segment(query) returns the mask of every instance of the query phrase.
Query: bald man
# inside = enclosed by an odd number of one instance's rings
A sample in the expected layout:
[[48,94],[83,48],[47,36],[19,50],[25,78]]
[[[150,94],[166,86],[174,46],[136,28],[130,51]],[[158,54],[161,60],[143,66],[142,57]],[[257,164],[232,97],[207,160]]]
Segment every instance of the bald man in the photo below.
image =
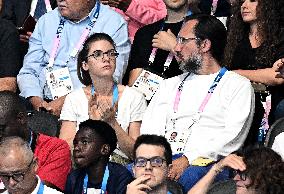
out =
[[40,179],[36,174],[37,169],[38,167],[37,163],[37,159],[33,155],[33,153],[28,144],[24,140],[19,137],[9,137],[1,139],[3,140],[0,143],[0,177],[4,184],[7,190],[3,193],[10,194],[18,194],[22,193],[29,194],[33,193],[50,194],[58,194],[62,192],[60,192],[45,185],[43,183]]

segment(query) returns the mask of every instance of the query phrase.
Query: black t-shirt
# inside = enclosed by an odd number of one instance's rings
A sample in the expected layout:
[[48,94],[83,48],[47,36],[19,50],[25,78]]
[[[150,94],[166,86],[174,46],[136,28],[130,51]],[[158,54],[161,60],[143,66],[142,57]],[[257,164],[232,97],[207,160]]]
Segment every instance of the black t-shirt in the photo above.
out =
[[9,77],[16,77],[21,67],[22,63],[20,59],[19,42],[19,36],[17,31],[14,25],[8,21],[3,19],[0,19],[0,78]]
[[[232,67],[231,67],[233,70],[238,69],[249,70],[253,70],[272,67],[273,63],[277,60],[284,57],[284,35],[280,35],[281,38],[275,48],[276,48],[277,52],[276,52],[275,56],[272,56],[272,61],[270,64],[262,64],[256,60],[257,56],[256,56],[259,51],[259,50],[263,49],[263,45],[257,48],[252,48],[248,37],[244,38],[237,47],[234,53],[232,61]],[[282,84],[283,85],[274,86],[270,86],[269,89],[271,93],[271,107],[270,122],[274,122],[273,115],[273,114],[278,103],[283,99],[284,99],[284,85]],[[256,99],[256,104],[255,113],[257,114],[262,109],[261,98],[259,94],[256,94]]]
[[[119,164],[111,162],[108,163],[109,173],[109,177],[107,183],[106,189],[109,194],[125,194],[127,185],[132,181],[133,181],[133,178],[130,172],[123,166]],[[68,175],[65,188],[65,194],[82,194],[85,175],[86,175],[86,170],[84,169],[78,169],[74,170]],[[93,188],[100,189],[101,187],[101,183],[97,185],[88,185],[88,188]]]
[[168,55],[169,55],[169,51],[165,51],[160,49],[157,50],[156,56],[153,64],[149,67],[149,57],[153,48],[152,47],[152,40],[154,35],[160,31],[163,25],[163,31],[167,31],[169,29],[177,36],[181,28],[183,21],[176,23],[164,23],[164,19],[159,21],[154,23],[143,27],[138,30],[135,35],[133,44],[131,50],[128,65],[127,72],[125,77],[128,82],[128,76],[130,71],[136,68],[144,68],[148,69],[152,72],[159,74],[163,74],[165,78],[173,77],[181,74],[183,72],[179,68],[179,66],[174,56],[168,69],[164,73],[164,64]]

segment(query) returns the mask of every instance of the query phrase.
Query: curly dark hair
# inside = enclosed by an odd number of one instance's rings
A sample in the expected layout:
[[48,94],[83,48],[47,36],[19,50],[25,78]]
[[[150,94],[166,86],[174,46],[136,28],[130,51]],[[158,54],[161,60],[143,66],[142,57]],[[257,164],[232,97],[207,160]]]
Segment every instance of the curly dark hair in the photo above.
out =
[[239,153],[238,155],[242,156],[246,167],[245,174],[250,178],[251,182],[248,187],[256,190],[258,194],[280,194],[284,193],[284,163],[282,160],[281,156],[269,148],[263,147],[250,147],[244,150],[242,154]]
[[[276,52],[276,47],[279,41],[281,29],[281,18],[282,18],[280,9],[282,8],[282,2],[278,0],[258,0],[257,13],[259,37],[261,38],[262,49],[258,49],[256,56],[256,60],[257,64],[265,64],[269,67],[271,67],[275,59],[270,56],[275,56]],[[249,24],[244,22],[241,15],[241,6],[244,0],[236,0],[236,2],[232,8],[232,16],[230,22],[228,33],[227,45],[225,51],[224,64],[230,68],[235,50],[238,45],[244,38],[249,36],[250,26]]]

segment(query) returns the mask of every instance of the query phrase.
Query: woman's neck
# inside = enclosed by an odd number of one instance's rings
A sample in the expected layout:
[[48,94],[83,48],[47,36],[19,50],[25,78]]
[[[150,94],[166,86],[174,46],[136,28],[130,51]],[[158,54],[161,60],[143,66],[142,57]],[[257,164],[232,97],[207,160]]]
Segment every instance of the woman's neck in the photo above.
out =
[[249,38],[252,48],[256,48],[259,47],[262,43],[262,38],[260,34],[259,33],[258,25],[256,22],[250,25],[250,27]]
[[92,183],[93,184],[98,184],[102,182],[104,175],[108,160],[103,159],[99,159],[99,160],[91,164],[87,169],[88,178],[88,182]]
[[105,96],[111,96],[112,94],[114,82],[112,78],[111,79],[107,78],[109,79],[101,78],[101,79],[99,78],[95,78],[97,79],[92,79],[93,81],[93,85],[95,89],[95,92],[100,95]]

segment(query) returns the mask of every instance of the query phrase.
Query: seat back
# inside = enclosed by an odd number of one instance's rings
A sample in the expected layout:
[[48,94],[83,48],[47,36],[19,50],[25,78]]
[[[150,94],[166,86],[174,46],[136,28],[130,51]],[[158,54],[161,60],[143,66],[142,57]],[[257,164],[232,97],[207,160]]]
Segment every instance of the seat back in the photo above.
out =
[[276,120],[269,129],[266,135],[265,141],[264,145],[267,147],[271,148],[275,139],[276,136],[283,132],[284,132],[284,118],[279,118],[281,119]]

